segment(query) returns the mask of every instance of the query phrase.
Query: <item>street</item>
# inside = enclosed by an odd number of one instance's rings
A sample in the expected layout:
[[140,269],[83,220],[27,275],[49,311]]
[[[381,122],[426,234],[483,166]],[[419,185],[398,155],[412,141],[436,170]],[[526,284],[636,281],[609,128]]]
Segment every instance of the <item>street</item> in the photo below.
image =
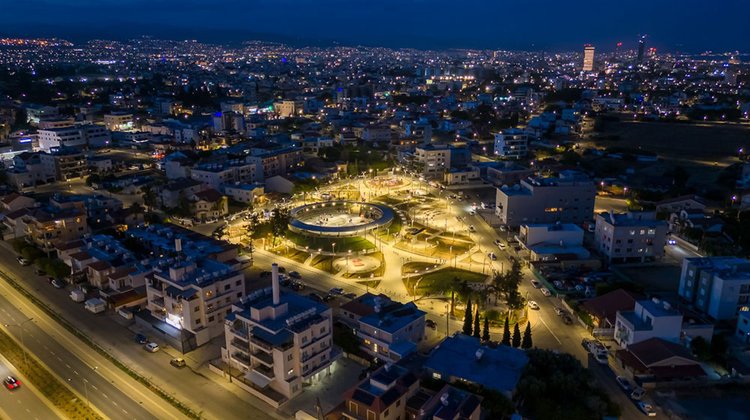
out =
[[4,385],[0,393],[0,414],[3,418],[14,419],[31,419],[36,420],[59,419],[63,418],[53,407],[50,402],[46,400],[24,376],[18,373],[17,369],[8,362],[5,358],[0,355],[0,379],[3,379],[11,375],[21,382],[21,387],[13,390],[8,390]]

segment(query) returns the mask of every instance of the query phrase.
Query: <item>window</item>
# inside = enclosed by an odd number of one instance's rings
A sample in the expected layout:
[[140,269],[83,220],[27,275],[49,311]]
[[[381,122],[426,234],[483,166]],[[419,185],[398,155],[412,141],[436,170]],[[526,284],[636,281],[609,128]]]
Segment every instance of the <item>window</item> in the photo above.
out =
[[224,287],[225,292],[226,291],[230,290],[231,285],[230,284],[226,284]]
[[212,322],[216,319],[214,318],[216,317],[212,316],[208,318],[208,322]]
[[389,409],[387,409],[383,412],[383,416],[385,417],[388,417],[389,413]]
[[291,376],[292,375],[294,371],[293,369],[289,369],[287,373],[287,376]]
[[355,402],[351,401],[349,401],[349,411],[353,413],[356,413],[358,410],[358,406]]
[[[200,307],[197,306],[194,308],[194,312],[198,312],[200,308]],[[209,308],[210,310],[210,306],[209,304]]]
[[368,410],[367,413],[367,420],[376,420],[376,414],[372,411]]
[[287,360],[290,361],[293,359],[293,354],[291,353],[287,356]]
[[235,283],[236,286],[240,286],[241,284],[241,280],[237,280]]

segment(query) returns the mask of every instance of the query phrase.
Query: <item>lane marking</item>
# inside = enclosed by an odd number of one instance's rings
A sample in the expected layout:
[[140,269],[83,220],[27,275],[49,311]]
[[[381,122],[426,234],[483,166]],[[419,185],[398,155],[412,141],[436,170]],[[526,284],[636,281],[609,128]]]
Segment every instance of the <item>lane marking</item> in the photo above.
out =
[[543,319],[544,318],[540,315],[538,318],[541,323],[547,328],[550,333],[561,346],[562,344],[562,343],[560,339],[557,336],[549,327]]

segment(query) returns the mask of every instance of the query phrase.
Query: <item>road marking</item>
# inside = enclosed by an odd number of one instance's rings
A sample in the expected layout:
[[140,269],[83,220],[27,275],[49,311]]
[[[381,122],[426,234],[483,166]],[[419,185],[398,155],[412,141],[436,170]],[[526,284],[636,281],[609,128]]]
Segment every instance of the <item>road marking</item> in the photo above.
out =
[[65,366],[69,369],[71,369],[71,366],[70,365],[66,363]]
[[106,395],[108,394],[103,393],[101,394],[107,399],[108,399],[110,398]]
[[562,342],[561,341],[549,327],[543,319],[541,315],[538,318],[541,323],[546,327],[551,334],[556,340],[561,346],[562,344]]
[[98,387],[94,386],[96,385],[91,385],[92,388],[96,390],[98,390]]
[[73,372],[75,375],[79,375],[79,373],[75,370],[73,370]]
[[114,401],[112,401],[112,404],[116,406],[118,406],[118,404]]

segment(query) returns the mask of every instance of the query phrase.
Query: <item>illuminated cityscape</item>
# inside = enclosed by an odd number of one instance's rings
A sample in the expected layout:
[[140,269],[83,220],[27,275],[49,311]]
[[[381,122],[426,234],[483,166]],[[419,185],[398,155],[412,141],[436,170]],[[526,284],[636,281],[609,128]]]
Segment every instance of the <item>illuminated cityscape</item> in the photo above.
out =
[[[322,419],[331,420],[692,418],[746,419],[750,357],[750,212],[750,55],[716,30],[716,50],[707,50],[691,35],[678,42],[652,19],[635,20],[628,5],[622,23],[596,29],[587,11],[570,33],[519,35],[462,22],[457,29],[419,23],[387,33],[374,23],[413,9],[435,17],[435,9],[408,1],[384,15],[368,6],[336,5],[327,18],[339,28],[300,27],[304,12],[319,17],[308,2],[257,3],[254,32],[243,32],[235,20],[251,6],[194,2],[186,6],[170,0],[156,4],[103,2],[98,12],[73,1],[8,5],[7,28],[0,30],[0,247],[0,375],[6,388],[0,397],[0,417],[11,419]],[[80,19],[122,13],[108,30],[104,20],[76,29],[74,23],[47,27],[54,11]],[[287,6],[291,27],[274,33],[267,27]],[[153,25],[174,11],[183,22]],[[495,11],[495,5],[477,6],[474,13]],[[218,12],[227,22],[207,24]],[[40,28],[18,29],[36,19]]]

